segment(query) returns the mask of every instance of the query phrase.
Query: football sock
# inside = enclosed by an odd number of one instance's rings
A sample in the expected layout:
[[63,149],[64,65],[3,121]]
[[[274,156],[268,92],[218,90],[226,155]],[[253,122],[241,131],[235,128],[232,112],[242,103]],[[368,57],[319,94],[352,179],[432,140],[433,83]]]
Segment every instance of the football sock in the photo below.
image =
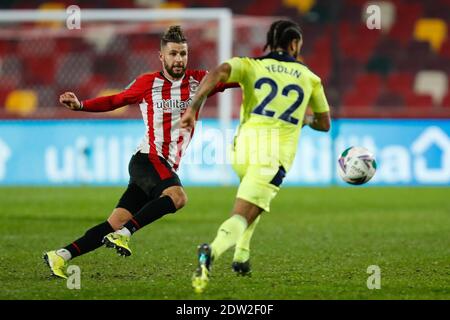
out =
[[247,220],[242,215],[235,214],[224,222],[222,224],[219,228],[215,239],[211,244],[212,251],[212,255],[214,259],[218,259],[226,250],[235,245],[238,240],[242,235],[247,227]]
[[250,257],[250,243],[255,229],[260,219],[260,214],[253,222],[244,232],[237,242],[234,254],[233,261],[240,262],[246,262]]
[[65,261],[69,261],[72,257],[71,252],[66,249],[62,248],[64,249],[60,249],[56,251],[56,254],[63,258]]
[[129,237],[131,236],[131,232],[125,227],[123,227],[119,230],[115,231],[116,234],[123,235]]
[[125,228],[129,230],[131,234],[169,213],[173,213],[177,210],[174,203],[170,196],[163,196],[148,203],[139,211],[136,214],[131,220],[124,225]]
[[108,222],[108,220],[88,230],[83,236],[64,248],[70,252],[72,258],[76,257],[96,249],[102,246],[102,241],[105,236],[110,233],[114,231],[114,230]]

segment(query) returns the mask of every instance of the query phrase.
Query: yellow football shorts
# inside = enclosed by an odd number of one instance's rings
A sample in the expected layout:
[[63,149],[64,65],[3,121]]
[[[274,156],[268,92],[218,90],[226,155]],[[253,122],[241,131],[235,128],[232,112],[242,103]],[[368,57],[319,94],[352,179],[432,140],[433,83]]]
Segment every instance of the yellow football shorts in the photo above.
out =
[[240,135],[235,141],[234,147],[231,153],[231,162],[234,170],[240,179],[240,183],[236,197],[247,201],[259,207],[268,213],[270,210],[270,204],[278,192],[283,179],[287,173],[278,159],[278,154],[266,146],[261,147],[261,145],[252,140],[246,139]]

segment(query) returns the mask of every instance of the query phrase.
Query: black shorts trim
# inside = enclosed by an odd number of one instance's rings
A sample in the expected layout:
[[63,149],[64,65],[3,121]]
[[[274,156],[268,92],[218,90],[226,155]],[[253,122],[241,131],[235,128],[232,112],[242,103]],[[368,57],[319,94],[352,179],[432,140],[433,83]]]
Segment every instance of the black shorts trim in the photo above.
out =
[[283,166],[280,166],[278,171],[277,173],[270,182],[270,184],[274,185],[278,187],[282,184],[283,180],[284,179],[286,175],[286,171]]

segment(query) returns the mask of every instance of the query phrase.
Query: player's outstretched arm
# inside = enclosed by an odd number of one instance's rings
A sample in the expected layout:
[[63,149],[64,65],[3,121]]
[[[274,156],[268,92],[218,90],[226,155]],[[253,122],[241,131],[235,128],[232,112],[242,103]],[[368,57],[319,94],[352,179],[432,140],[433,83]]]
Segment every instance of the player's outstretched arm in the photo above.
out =
[[60,103],[66,107],[72,110],[79,111],[98,112],[102,112],[111,111],[129,104],[131,100],[127,98],[124,92],[114,95],[99,97],[91,99],[85,100],[81,102],[79,100],[74,93],[70,92],[64,92],[60,97]]
[[92,112],[102,112],[111,111],[124,106],[137,103],[143,99],[145,91],[148,86],[149,75],[144,74],[131,83],[125,90],[117,94],[84,100],[80,102],[74,93],[68,92],[63,93],[60,97],[60,103],[72,110],[78,110]]
[[231,73],[231,65],[227,63],[223,63],[206,75],[206,76],[202,81],[196,93],[190,106],[186,111],[183,116],[181,120],[181,128],[193,128],[195,124],[195,117],[203,102],[208,96],[216,87],[220,82],[225,83],[228,79]]

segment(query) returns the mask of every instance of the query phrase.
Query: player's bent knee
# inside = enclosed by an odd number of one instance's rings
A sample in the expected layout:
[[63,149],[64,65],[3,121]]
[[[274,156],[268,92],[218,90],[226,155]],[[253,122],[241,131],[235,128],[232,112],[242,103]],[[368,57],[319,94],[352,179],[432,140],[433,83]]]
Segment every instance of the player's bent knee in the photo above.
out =
[[172,197],[172,199],[177,210],[178,210],[184,207],[187,203],[187,196],[183,193],[179,194],[178,194],[174,197]]
[[187,196],[182,187],[171,187],[163,191],[162,196],[169,196],[172,200],[176,210],[178,210],[185,206],[188,200]]
[[176,209],[177,210],[178,210],[184,207],[187,203],[188,199],[187,200],[187,195],[182,191],[180,192],[171,192],[164,195],[171,197],[169,198],[171,198]]

